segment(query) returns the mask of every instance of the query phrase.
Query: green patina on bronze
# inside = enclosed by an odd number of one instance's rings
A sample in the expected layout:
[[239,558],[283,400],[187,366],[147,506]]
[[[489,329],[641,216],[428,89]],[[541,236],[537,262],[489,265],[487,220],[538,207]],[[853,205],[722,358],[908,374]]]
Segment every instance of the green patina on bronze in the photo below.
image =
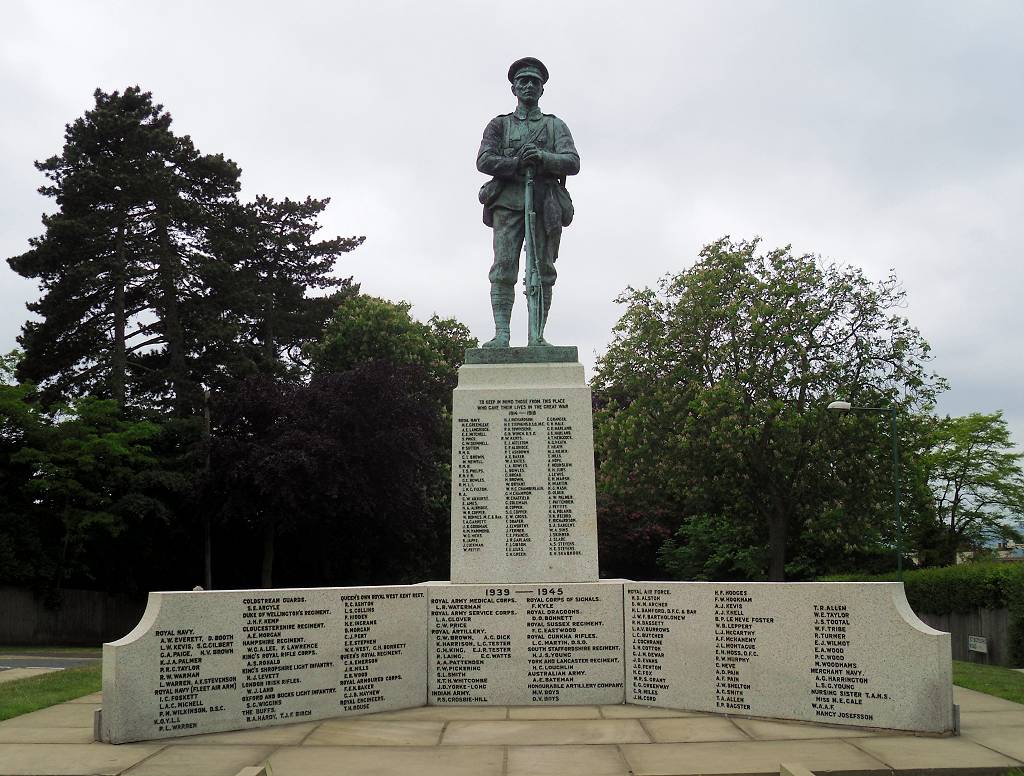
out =
[[477,170],[493,177],[479,189],[484,223],[493,229],[494,260],[489,273],[495,337],[482,346],[489,349],[508,349],[510,336],[509,327],[521,254],[525,245],[524,287],[528,306],[528,342],[531,347],[551,347],[543,337],[556,276],[555,263],[558,256],[562,228],[569,225],[573,217],[573,205],[565,186],[566,176],[579,173],[580,161],[569,129],[561,119],[541,112],[538,103],[548,76],[547,69],[541,61],[528,56],[513,63],[507,74],[518,102],[516,111],[493,118],[485,129],[477,159]]
[[576,346],[559,346],[545,345],[530,347],[484,347],[465,350],[465,364],[515,364],[538,363],[574,363],[578,361],[578,351]]

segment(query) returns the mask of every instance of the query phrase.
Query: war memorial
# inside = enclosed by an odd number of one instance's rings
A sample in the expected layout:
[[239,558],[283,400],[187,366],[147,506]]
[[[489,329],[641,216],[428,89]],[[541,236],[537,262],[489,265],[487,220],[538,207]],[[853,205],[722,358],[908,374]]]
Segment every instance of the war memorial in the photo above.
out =
[[[591,400],[575,347],[552,346],[544,338],[562,232],[574,215],[564,180],[579,171],[579,158],[566,123],[537,107],[549,72],[539,60],[528,58],[514,62],[508,74],[517,110],[489,122],[478,155],[478,170],[492,177],[479,192],[485,221],[493,229],[494,259],[488,275],[496,336],[479,349],[467,351],[453,400],[450,580],[402,586],[151,593],[143,618],[132,632],[103,649],[103,706],[97,725],[98,739],[115,744],[436,705],[533,705],[625,704],[936,734],[955,732],[950,636],[926,626],[913,614],[899,583],[785,583],[639,582],[599,579]],[[511,347],[509,329],[521,254],[529,322],[527,347]]]

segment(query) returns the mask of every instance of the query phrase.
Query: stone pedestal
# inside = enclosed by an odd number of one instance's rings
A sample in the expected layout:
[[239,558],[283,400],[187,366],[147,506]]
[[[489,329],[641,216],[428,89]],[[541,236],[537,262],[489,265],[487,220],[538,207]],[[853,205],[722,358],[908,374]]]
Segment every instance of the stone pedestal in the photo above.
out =
[[590,582],[598,580],[596,518],[591,397],[581,363],[468,363],[459,370],[459,383],[454,393],[453,426],[451,581],[455,583]]

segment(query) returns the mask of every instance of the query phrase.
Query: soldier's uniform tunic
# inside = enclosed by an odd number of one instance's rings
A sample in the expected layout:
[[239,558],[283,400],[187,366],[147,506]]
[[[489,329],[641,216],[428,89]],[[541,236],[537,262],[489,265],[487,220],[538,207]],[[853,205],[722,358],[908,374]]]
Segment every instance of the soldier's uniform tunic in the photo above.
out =
[[525,171],[517,168],[516,156],[520,148],[528,141],[545,152],[541,167],[536,171],[534,187],[534,209],[537,215],[535,237],[539,258],[541,281],[549,304],[550,290],[556,279],[555,262],[557,258],[562,226],[562,208],[556,187],[561,187],[559,180],[579,172],[580,161],[569,129],[561,119],[534,108],[527,113],[521,106],[515,112],[498,116],[490,121],[484,132],[477,159],[477,167],[480,172],[494,176],[500,183],[500,194],[486,206],[485,221],[490,217],[493,227],[494,260],[489,273],[490,283],[511,288],[516,280],[524,240],[525,224],[524,209]]

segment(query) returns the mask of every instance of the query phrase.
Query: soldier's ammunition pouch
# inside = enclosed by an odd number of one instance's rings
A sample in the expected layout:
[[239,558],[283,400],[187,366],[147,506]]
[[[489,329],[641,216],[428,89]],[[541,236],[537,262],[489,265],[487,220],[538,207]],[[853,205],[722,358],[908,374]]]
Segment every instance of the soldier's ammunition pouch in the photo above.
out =
[[555,181],[553,187],[554,199],[556,200],[560,211],[560,222],[563,227],[570,225],[574,217],[574,206],[571,197],[564,184],[564,179]]
[[502,188],[503,182],[494,176],[492,179],[483,184],[480,188],[478,195],[479,202],[486,207],[492,205],[499,195]]
[[478,193],[478,199],[483,206],[483,223],[489,227],[493,227],[493,211],[491,206],[497,199],[500,194],[503,187],[503,182],[494,176],[493,178],[482,185]]

